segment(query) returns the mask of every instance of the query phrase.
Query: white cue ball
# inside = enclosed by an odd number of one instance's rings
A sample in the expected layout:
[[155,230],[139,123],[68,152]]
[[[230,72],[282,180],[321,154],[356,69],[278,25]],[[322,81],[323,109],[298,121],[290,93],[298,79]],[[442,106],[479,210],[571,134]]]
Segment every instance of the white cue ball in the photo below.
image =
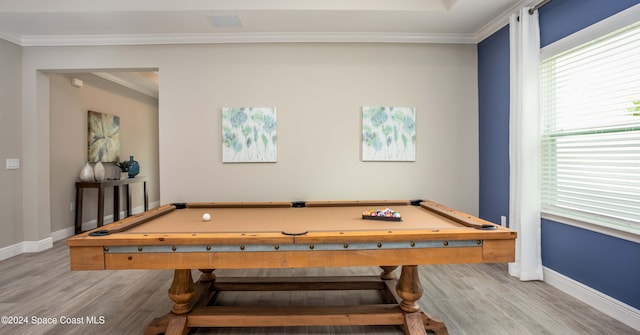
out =
[[205,221],[210,221],[211,217],[212,216],[208,213],[206,213],[202,215],[202,220]]

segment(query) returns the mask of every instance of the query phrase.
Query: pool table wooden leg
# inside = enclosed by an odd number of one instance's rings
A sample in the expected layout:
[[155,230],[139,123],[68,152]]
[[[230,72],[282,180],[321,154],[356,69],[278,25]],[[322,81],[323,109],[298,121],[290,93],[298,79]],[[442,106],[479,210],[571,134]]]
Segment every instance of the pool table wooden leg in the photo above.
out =
[[431,333],[441,335],[447,335],[449,334],[445,324],[438,318],[424,314],[425,313],[420,313],[422,318],[422,322],[425,329]]
[[398,278],[394,272],[398,267],[399,266],[380,266],[381,269],[382,267],[383,272],[380,274],[380,278],[383,280],[390,280]]
[[404,312],[405,323],[403,328],[406,334],[425,334],[426,331],[440,335],[447,335],[448,331],[444,323],[439,319],[432,317],[421,311],[417,302],[421,297],[423,293],[423,289],[419,279],[419,273],[416,265],[402,265],[401,275],[396,287],[396,292],[402,300],[399,304],[400,309]]
[[193,281],[190,269],[176,269],[174,273],[174,278],[171,286],[168,291],[169,297],[175,304],[172,309],[172,312],[179,315],[187,313],[193,309],[192,299],[195,295],[196,287]]
[[168,293],[170,298],[175,304],[169,313],[161,317],[155,319],[145,328],[144,335],[161,335],[188,334],[189,330],[188,323],[188,313],[197,308],[206,306],[214,293],[211,289],[217,275],[213,274],[214,269],[199,269],[202,273],[197,283],[193,282],[191,270],[175,270],[173,281]]
[[400,307],[404,312],[411,313],[419,311],[420,307],[416,301],[423,295],[423,289],[420,282],[417,267],[417,265],[403,265],[401,271],[401,275],[398,283],[396,287],[396,292],[402,300],[400,303]]
[[380,279],[385,283],[384,289],[380,290],[380,293],[384,303],[391,304],[397,304],[401,299],[397,295],[395,291],[395,283],[397,283],[397,277],[394,272],[399,266],[379,266],[383,270],[380,275]]
[[187,316],[183,315],[178,316],[170,317],[166,331],[162,334],[167,335],[186,335],[189,333],[190,329],[187,324],[188,320],[187,321]]
[[216,275],[213,272],[216,270],[214,269],[199,269],[200,273],[201,271],[202,273],[200,276],[199,281],[203,283],[216,281],[214,280],[216,279]]

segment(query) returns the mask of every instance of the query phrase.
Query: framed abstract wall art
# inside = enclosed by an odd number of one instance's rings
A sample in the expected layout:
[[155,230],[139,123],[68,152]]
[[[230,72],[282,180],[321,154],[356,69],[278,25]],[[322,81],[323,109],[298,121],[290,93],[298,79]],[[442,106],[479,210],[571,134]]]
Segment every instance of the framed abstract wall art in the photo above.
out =
[[119,161],[120,145],[120,118],[114,115],[96,112],[92,111],[88,111],[88,162],[105,162],[114,163]]
[[416,153],[416,121],[415,108],[409,107],[363,107],[362,116],[362,161],[415,161]]
[[240,107],[236,108],[222,108],[222,147],[223,163],[277,162],[277,128],[276,109],[273,107]]

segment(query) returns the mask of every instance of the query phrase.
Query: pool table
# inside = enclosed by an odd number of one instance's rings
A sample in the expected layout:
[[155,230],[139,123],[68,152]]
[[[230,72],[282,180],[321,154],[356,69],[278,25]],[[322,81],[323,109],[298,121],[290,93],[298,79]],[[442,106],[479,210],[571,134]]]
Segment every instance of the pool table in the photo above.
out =
[[[514,262],[516,232],[432,201],[414,200],[375,201],[220,202],[168,204],[67,239],[72,270],[167,269],[174,269],[174,279],[168,293],[174,304],[171,312],[146,327],[145,334],[184,334],[192,327],[216,327],[354,325],[401,325],[406,334],[424,334],[426,330],[438,334],[448,334],[442,321],[422,311],[417,303],[423,292],[416,265],[505,262]],[[207,306],[220,291],[327,290],[370,289],[380,291],[384,304],[360,306],[313,306],[277,307]],[[216,278],[215,269],[346,267],[349,266],[381,266],[380,276],[291,278]],[[401,218],[371,217],[367,211],[388,208],[399,213]],[[192,278],[192,269],[199,269],[202,273],[196,283]],[[210,214],[211,220],[203,220],[203,214]],[[399,267],[399,279],[395,270]]]

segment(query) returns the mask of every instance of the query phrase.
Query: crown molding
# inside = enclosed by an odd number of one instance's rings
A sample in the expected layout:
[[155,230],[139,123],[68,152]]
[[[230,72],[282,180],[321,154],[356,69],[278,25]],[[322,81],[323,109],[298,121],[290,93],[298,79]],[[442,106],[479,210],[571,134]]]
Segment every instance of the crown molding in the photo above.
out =
[[496,32],[501,29],[509,23],[509,19],[512,14],[517,12],[520,8],[527,7],[531,7],[535,6],[535,4],[540,2],[540,0],[522,0],[503,12],[503,13],[494,19],[482,28],[476,33],[474,37],[475,43],[478,43],[490,36]]
[[115,76],[107,72],[93,72],[93,74],[97,76],[117,84],[130,89],[138,92],[145,95],[158,99],[159,97],[157,90],[148,89],[142,86],[129,81],[117,76]]
[[143,35],[95,35],[25,36],[14,38],[12,42],[25,47],[32,46],[97,46],[120,45],[146,45],[169,44],[209,44],[232,43],[432,43],[455,44],[476,44],[474,34],[408,34],[386,33],[240,33],[238,34],[165,34]]
[[19,46],[23,46],[22,44],[22,40],[20,36],[16,34],[12,33],[4,32],[0,31],[0,39],[2,39],[17,45]]
[[508,25],[511,13],[504,13],[499,17],[498,17],[482,28],[474,37],[476,43],[479,43],[499,30]]

